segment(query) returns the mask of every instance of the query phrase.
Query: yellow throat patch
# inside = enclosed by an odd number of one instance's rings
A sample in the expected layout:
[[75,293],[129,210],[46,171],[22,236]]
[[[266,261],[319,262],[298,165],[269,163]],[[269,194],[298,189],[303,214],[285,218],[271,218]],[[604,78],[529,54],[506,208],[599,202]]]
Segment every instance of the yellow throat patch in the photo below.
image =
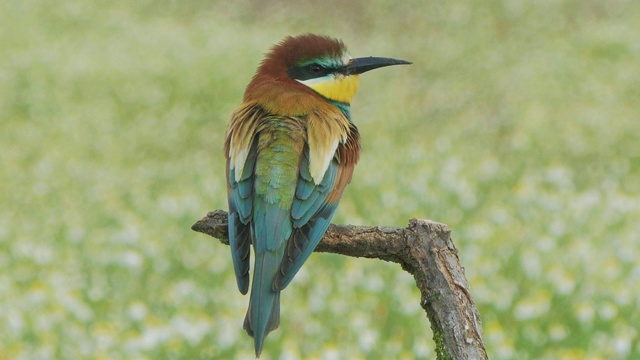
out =
[[357,92],[359,81],[358,75],[351,75],[347,76],[340,74],[332,74],[319,78],[317,78],[301,81],[300,82],[309,87],[327,99],[342,103],[349,104]]

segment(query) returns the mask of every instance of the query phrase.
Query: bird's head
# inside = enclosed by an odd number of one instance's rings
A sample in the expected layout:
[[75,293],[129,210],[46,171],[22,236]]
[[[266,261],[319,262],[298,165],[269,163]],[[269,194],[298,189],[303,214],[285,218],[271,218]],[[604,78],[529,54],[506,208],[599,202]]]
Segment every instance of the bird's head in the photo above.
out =
[[357,90],[359,81],[358,75],[367,71],[386,66],[406,64],[412,64],[407,61],[389,58],[375,57],[352,58],[342,41],[325,36],[309,34],[286,38],[272,48],[263,61],[257,71],[245,94],[245,100],[251,100],[257,98],[268,101],[275,101],[279,97],[291,96],[296,92],[319,95],[328,100],[339,103],[349,105]]

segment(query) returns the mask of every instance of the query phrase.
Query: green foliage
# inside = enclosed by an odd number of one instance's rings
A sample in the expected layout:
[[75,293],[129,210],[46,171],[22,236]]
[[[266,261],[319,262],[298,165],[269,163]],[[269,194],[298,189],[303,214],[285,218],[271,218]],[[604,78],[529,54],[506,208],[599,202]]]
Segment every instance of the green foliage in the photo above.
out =
[[[410,217],[429,218],[450,225],[483,322],[485,339],[491,359],[623,359],[640,357],[639,312],[640,155],[638,99],[640,95],[640,2],[616,0],[441,2],[341,1],[288,3],[228,1],[50,2],[9,0],[0,4],[0,313],[0,347],[5,358],[250,358],[253,342],[241,330],[247,299],[237,292],[228,248],[188,228],[207,211],[226,207],[222,144],[229,116],[268,46],[289,34],[320,32],[343,38],[354,56],[389,56],[414,61],[414,65],[364,74],[351,111],[363,139],[363,156],[336,216],[336,222],[404,226]],[[283,295],[282,326],[268,337],[262,358],[345,358],[435,358],[435,349],[413,280],[395,264],[315,254]]]

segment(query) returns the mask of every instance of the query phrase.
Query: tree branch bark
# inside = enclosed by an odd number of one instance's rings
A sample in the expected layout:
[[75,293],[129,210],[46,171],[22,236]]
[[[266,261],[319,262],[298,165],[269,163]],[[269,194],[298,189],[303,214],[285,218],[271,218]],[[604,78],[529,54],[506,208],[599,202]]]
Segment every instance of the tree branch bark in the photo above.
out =
[[[317,252],[326,252],[355,257],[376,258],[397,263],[405,270],[412,274],[421,293],[421,304],[430,321],[436,348],[437,359],[488,359],[482,337],[482,330],[479,314],[471,296],[464,270],[460,265],[457,251],[450,236],[451,231],[446,225],[427,220],[411,219],[408,228],[372,227],[332,224],[315,250]],[[193,230],[215,237],[228,246],[227,213],[221,210],[217,210],[208,214],[192,226]]]

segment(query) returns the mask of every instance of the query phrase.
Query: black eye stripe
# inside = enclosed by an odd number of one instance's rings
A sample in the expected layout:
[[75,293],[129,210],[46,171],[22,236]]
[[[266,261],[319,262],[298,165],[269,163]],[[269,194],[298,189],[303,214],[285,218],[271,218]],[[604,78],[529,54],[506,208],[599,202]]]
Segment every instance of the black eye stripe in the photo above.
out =
[[321,77],[325,76],[329,74],[335,70],[328,69],[316,63],[306,65],[302,66],[294,66],[289,69],[288,74],[291,78],[298,80],[307,80]]

